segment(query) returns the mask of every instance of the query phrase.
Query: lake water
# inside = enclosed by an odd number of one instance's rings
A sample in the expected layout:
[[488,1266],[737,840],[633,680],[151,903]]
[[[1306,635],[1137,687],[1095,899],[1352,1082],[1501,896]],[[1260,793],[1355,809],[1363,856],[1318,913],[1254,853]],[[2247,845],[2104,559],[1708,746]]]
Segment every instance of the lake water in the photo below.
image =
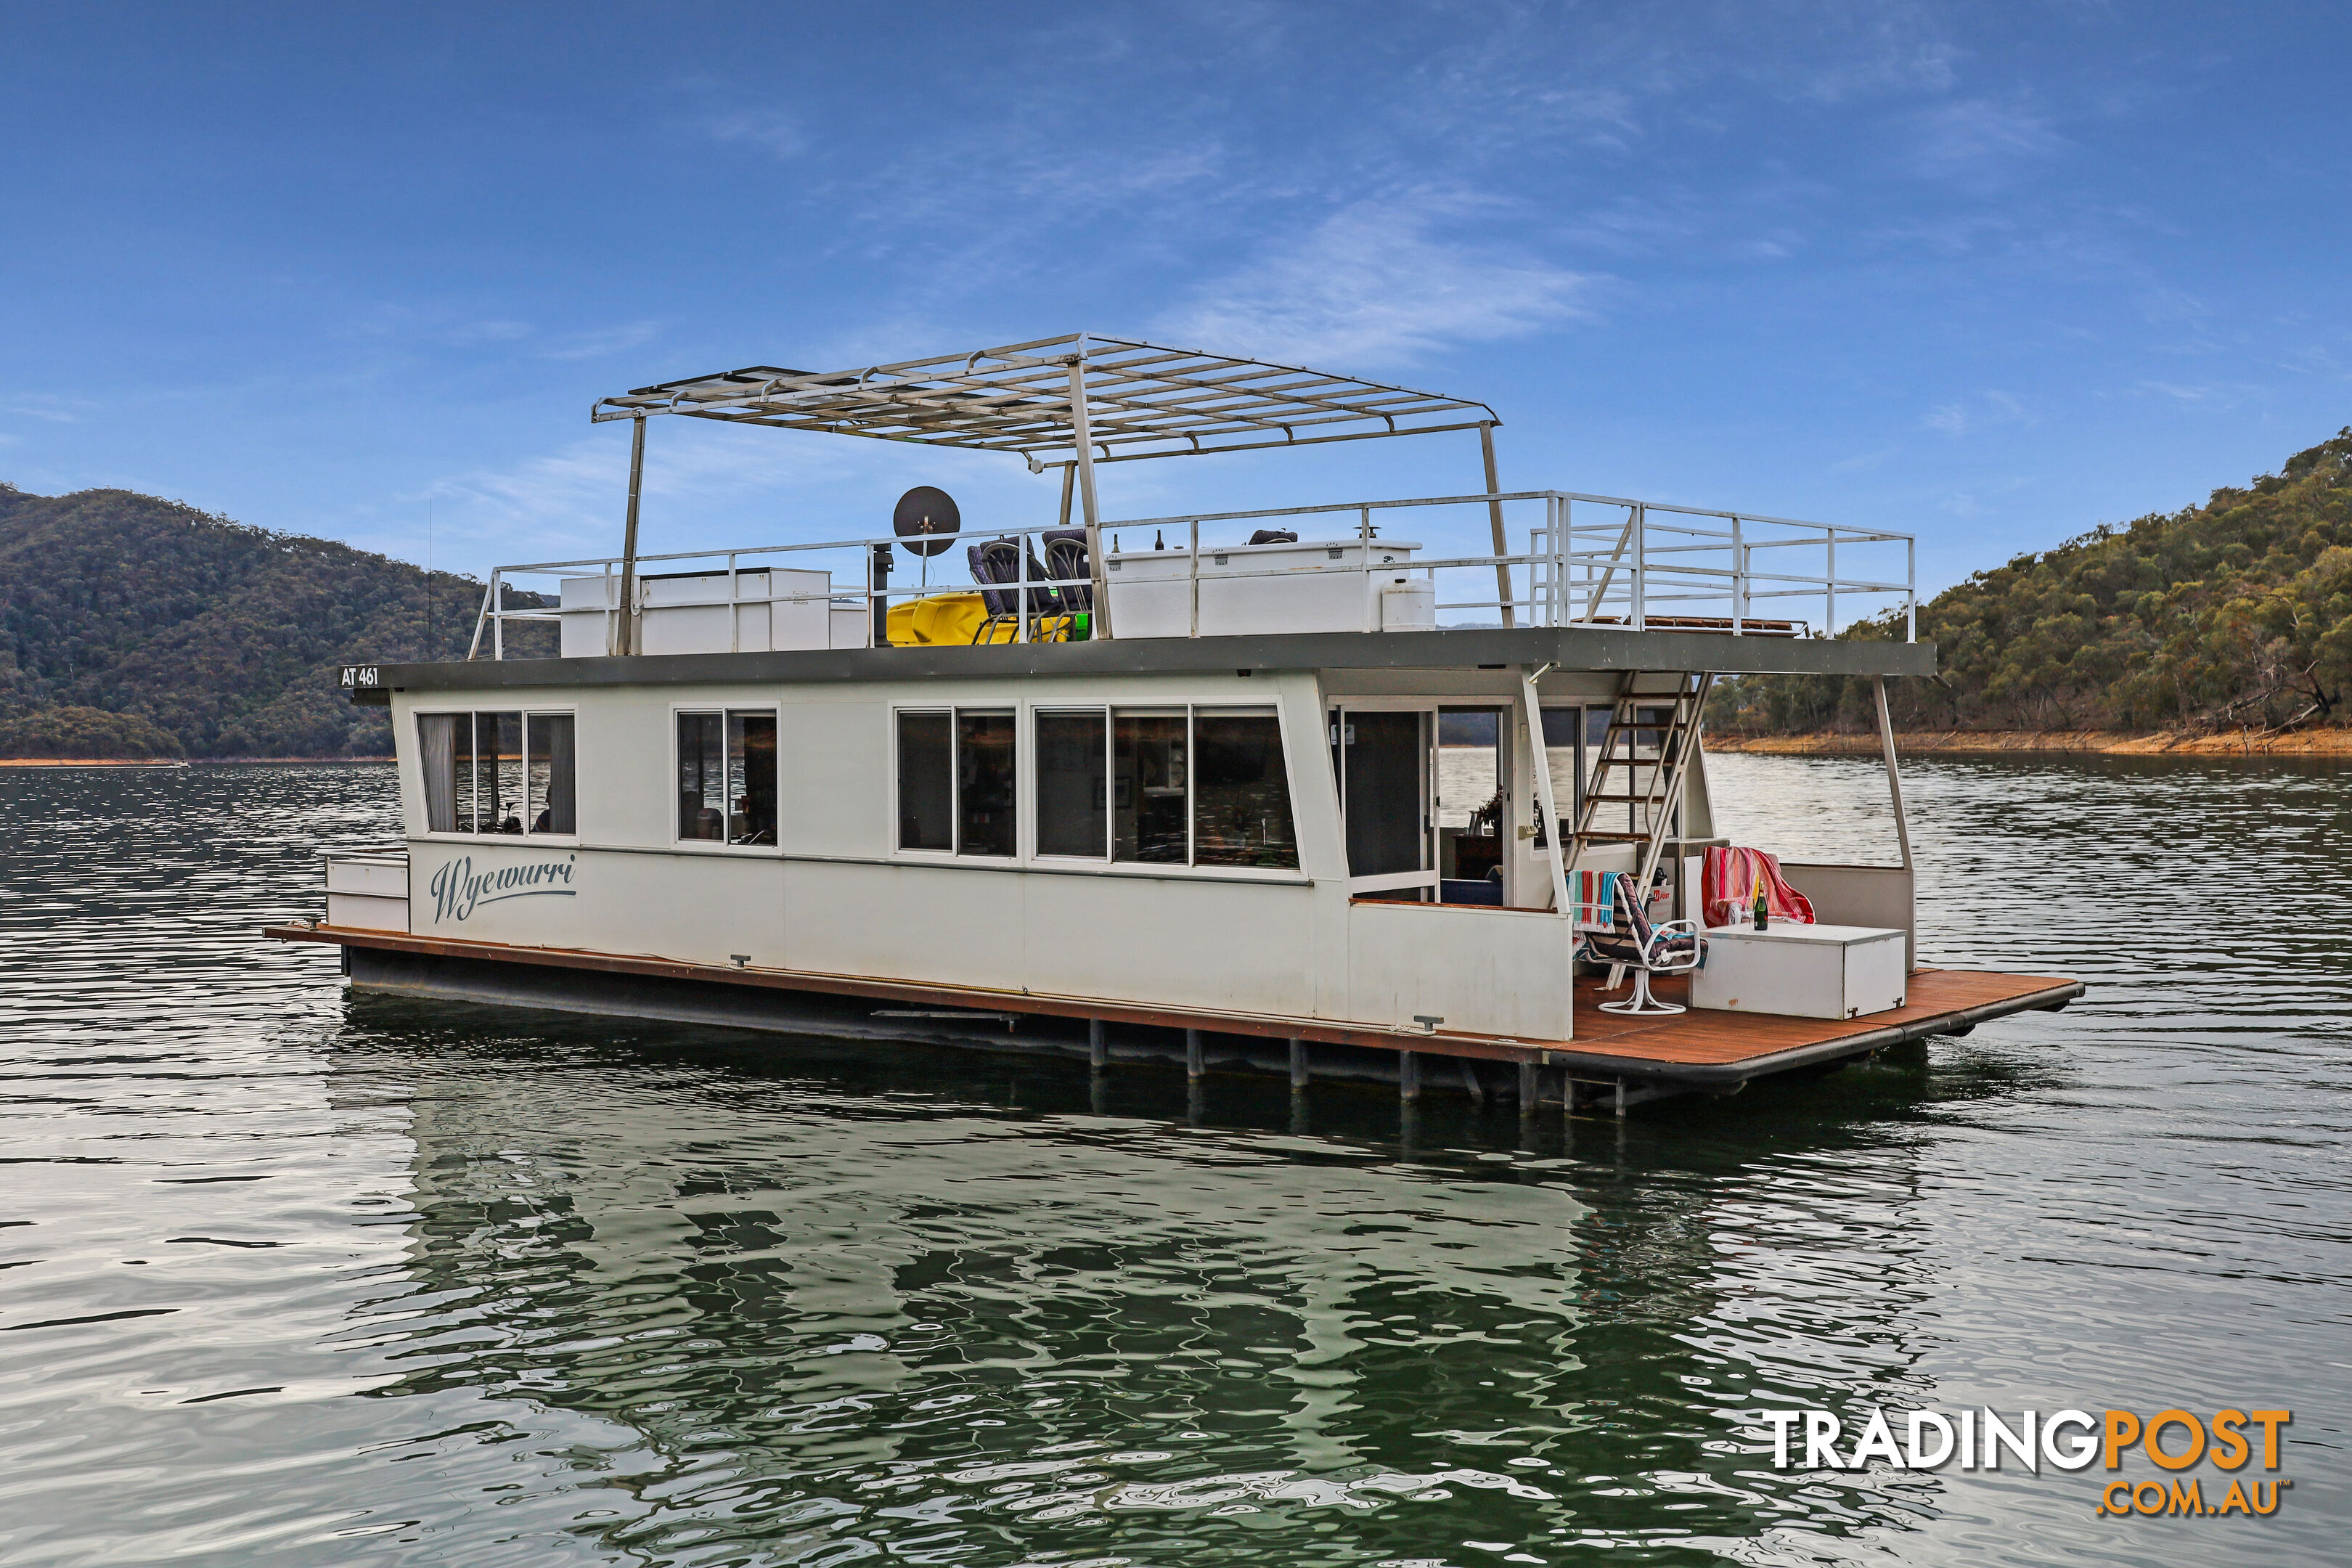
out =
[[[373,766],[0,773],[0,1563],[76,1563],[1204,1564],[2344,1563],[2352,1525],[2345,1448],[2352,1415],[2351,774],[2281,763],[1936,761],[1908,770],[1927,960],[2084,976],[2091,998],[1813,1080],[1521,1132],[1513,1114],[1320,1085],[1296,1111],[1283,1086],[1118,1070],[1098,1110],[1083,1067],[346,996],[331,950],[261,942],[261,923],[320,909],[315,847],[381,840],[394,825],[391,773]],[[2290,1407],[2284,1505],[2267,1520],[2109,1520],[2094,1512],[2104,1474],[1776,1472],[1754,1411],[1790,1407]],[[1712,769],[1729,831],[1793,856],[1893,853],[1880,773],[1865,762],[1720,756]]]

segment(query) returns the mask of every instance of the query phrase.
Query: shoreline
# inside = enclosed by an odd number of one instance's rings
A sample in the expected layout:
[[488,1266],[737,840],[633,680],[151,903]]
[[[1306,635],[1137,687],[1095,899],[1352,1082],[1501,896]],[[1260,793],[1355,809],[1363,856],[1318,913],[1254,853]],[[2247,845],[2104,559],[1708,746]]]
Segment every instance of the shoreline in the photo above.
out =
[[381,764],[394,762],[393,757],[226,757],[123,759],[120,758],[0,758],[0,768],[53,768],[76,767],[142,768],[173,768],[194,765],[245,764],[300,764],[320,765],[358,763]]
[[[2021,753],[2233,756],[2245,755],[2352,755],[2352,730],[2327,728],[2273,733],[2257,730],[2197,734],[2157,731],[1897,731],[1895,738],[1897,752],[1959,754]],[[1709,751],[1787,755],[1880,755],[1881,742],[1877,733],[1816,732],[1803,735],[1738,736],[1709,732],[1705,742]]]

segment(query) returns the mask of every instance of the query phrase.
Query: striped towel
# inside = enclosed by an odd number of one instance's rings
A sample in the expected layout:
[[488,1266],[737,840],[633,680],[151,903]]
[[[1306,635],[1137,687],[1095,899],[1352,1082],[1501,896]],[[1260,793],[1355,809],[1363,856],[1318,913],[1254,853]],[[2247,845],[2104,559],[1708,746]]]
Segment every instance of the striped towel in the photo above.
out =
[[[1615,898],[1618,880],[1633,877],[1635,873],[1580,870],[1572,874],[1570,893],[1575,904],[1575,926],[1578,931],[1613,931],[1617,929]],[[1662,885],[1653,889],[1646,917],[1654,921],[1664,920],[1671,900],[1671,889]]]
[[1751,848],[1708,848],[1702,874],[1702,897],[1705,923],[1711,928],[1748,923],[1759,884],[1763,888],[1771,920],[1791,923],[1815,924],[1815,914],[1809,900],[1782,879],[1776,856]]
[[1613,931],[1613,904],[1614,884],[1621,872],[1578,870],[1572,874],[1574,882],[1570,891],[1575,902],[1574,926],[1577,931]]

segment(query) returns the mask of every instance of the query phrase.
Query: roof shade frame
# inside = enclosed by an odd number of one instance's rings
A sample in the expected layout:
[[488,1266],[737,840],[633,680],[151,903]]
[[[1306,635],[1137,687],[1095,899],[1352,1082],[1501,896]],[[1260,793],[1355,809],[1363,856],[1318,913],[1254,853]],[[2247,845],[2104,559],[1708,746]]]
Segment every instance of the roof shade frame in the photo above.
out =
[[[593,423],[670,415],[1017,455],[1034,471],[1072,462],[1081,417],[1096,461],[1118,461],[1458,430],[1501,423],[1486,404],[1287,364],[1174,348],[1138,340],[1082,333],[844,372],[809,373],[764,365],[667,383],[602,399],[592,407]],[[1085,407],[1075,407],[1073,367]],[[1372,427],[1328,432],[1325,426],[1366,425]]]

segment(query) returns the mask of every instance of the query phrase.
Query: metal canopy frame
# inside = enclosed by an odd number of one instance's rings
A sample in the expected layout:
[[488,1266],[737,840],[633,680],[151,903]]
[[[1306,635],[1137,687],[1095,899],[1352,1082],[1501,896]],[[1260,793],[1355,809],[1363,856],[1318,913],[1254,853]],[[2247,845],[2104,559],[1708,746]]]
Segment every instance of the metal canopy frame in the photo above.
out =
[[1076,334],[830,374],[757,366],[643,387],[594,404],[593,422],[665,414],[1014,454],[1038,470],[1048,465],[1041,454],[1067,451],[1073,462],[1083,438],[1099,462],[1303,444],[1330,436],[1333,426],[1373,426],[1345,432],[1344,439],[1425,433],[1500,423],[1485,404],[1301,367],[1093,334]]
[[[1095,464],[1476,429],[1485,444],[1490,491],[1496,489],[1490,435],[1499,417],[1483,403],[1300,367],[1084,332],[831,374],[759,365],[636,389],[593,404],[591,421],[635,420],[622,596],[633,604],[637,508],[646,420],[667,415],[1009,454],[1022,458],[1034,472],[1066,466],[1063,521],[1076,492],[1087,540],[1095,636],[1112,637],[1094,471]],[[611,653],[635,652],[633,617],[624,615]],[[1507,554],[1499,506],[1492,509],[1496,554]],[[1498,567],[1506,626],[1513,622],[1507,570]]]

